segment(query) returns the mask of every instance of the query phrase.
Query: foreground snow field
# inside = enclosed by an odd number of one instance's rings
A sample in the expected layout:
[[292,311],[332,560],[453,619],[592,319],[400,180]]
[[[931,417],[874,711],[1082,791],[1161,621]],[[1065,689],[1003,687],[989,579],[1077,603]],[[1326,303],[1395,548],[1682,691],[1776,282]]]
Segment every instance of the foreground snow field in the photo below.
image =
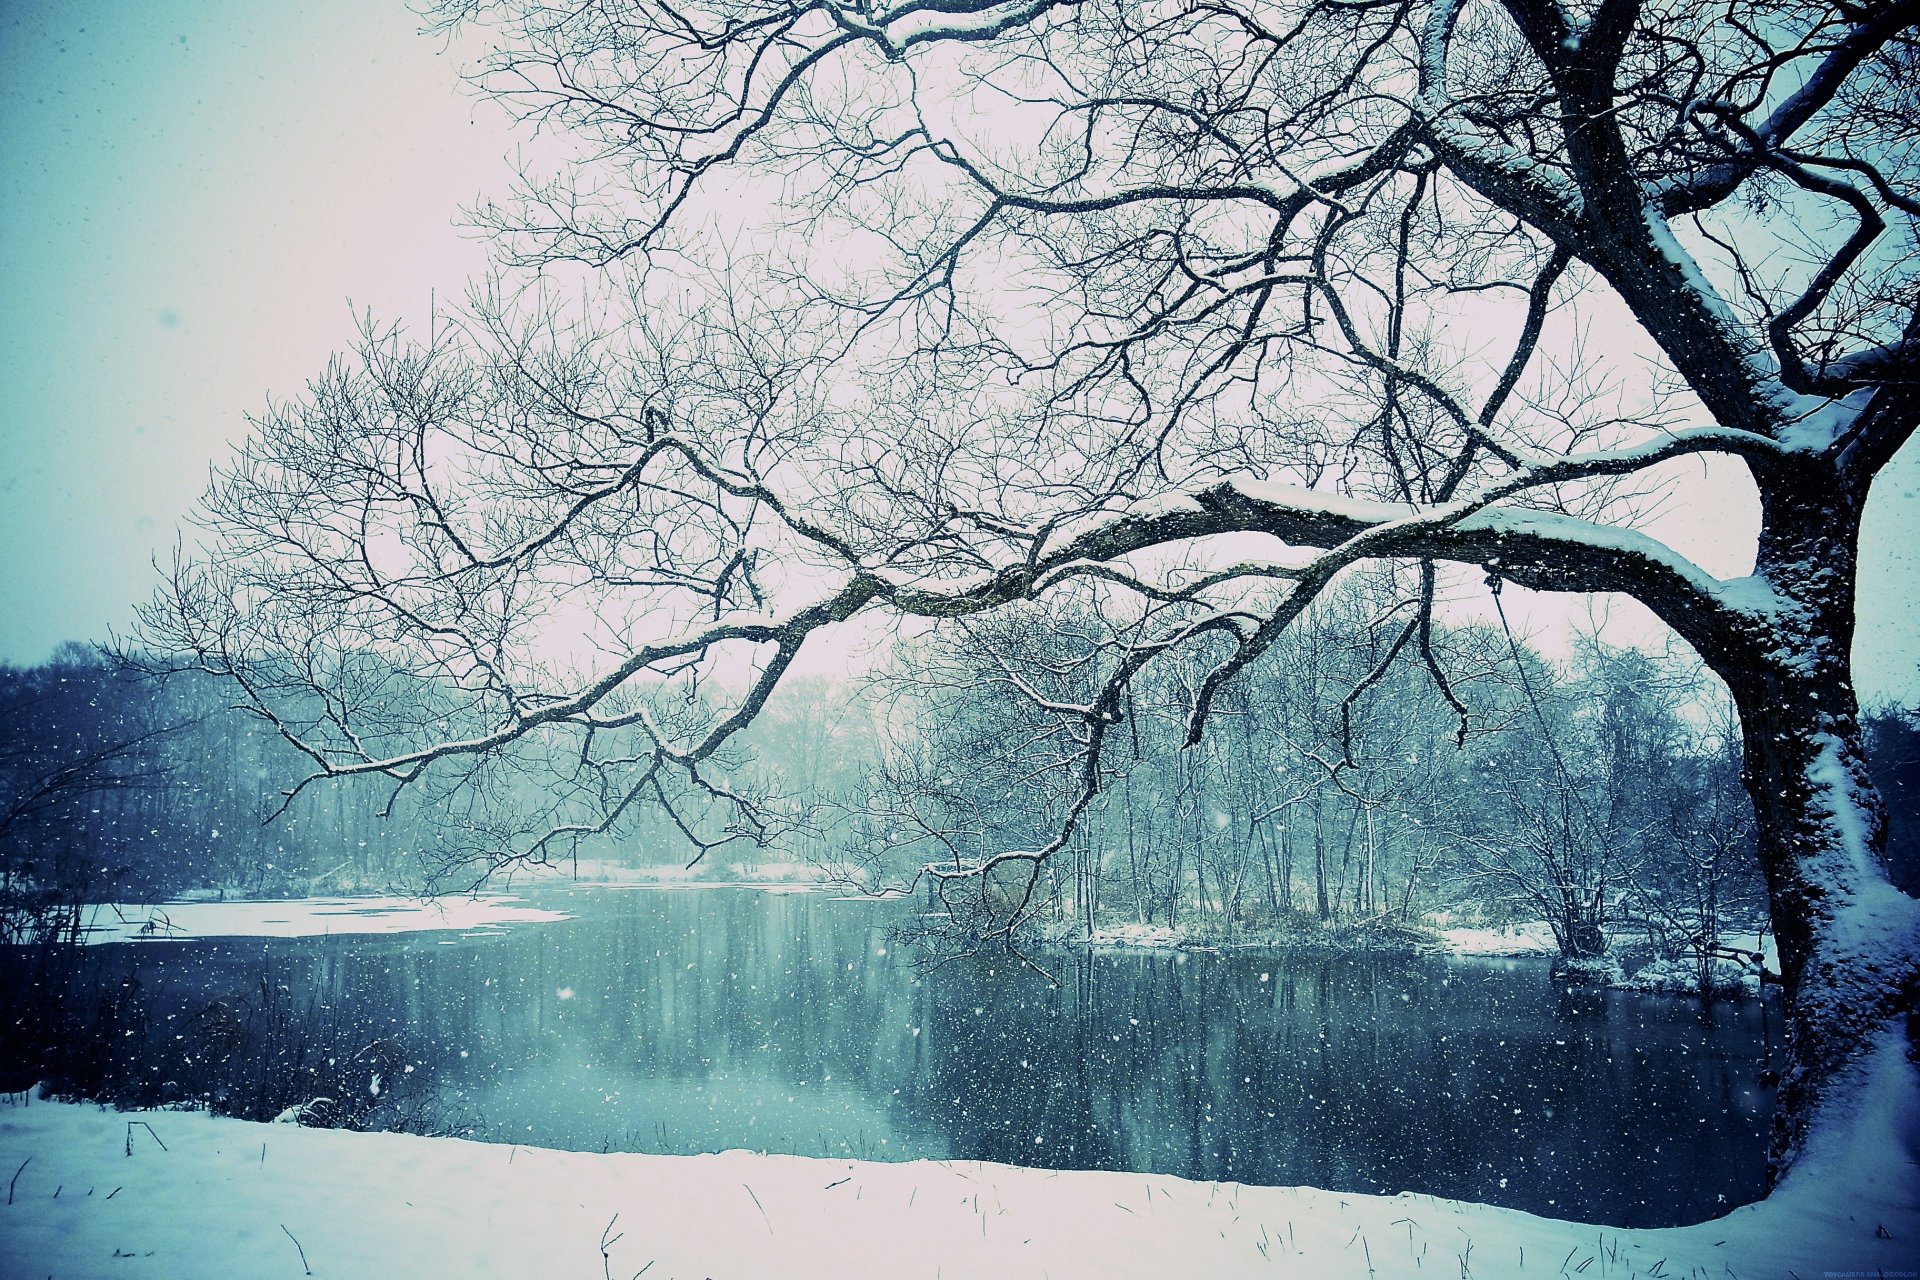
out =
[[21,1278],[317,1277],[603,1278],[914,1277],[1334,1277],[1450,1280],[1454,1277],[1752,1277],[1913,1276],[1920,1265],[1920,1090],[1892,1044],[1881,1050],[1879,1079],[1849,1134],[1829,1133],[1774,1198],[1696,1227],[1632,1231],[1546,1219],[1504,1209],[1415,1195],[1387,1197],[1209,1183],[1137,1174],[1038,1171],[976,1162],[886,1164],[736,1153],[702,1156],[596,1155],[438,1139],[253,1124],[182,1112],[119,1113],[21,1098],[0,1107],[0,1178],[12,1178],[0,1211],[0,1273]]

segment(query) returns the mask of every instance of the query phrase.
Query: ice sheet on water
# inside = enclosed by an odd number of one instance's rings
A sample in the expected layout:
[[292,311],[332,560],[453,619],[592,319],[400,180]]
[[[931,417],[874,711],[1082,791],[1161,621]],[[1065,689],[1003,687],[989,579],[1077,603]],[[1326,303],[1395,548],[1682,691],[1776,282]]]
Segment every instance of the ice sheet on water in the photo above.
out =
[[261,937],[295,937],[334,934],[388,934],[420,931],[495,929],[508,925],[553,922],[570,918],[567,913],[535,907],[509,895],[495,894],[434,899],[386,898],[315,898],[277,901],[175,902],[152,904],[100,904],[89,907],[82,927],[88,943],[162,940],[230,936]]

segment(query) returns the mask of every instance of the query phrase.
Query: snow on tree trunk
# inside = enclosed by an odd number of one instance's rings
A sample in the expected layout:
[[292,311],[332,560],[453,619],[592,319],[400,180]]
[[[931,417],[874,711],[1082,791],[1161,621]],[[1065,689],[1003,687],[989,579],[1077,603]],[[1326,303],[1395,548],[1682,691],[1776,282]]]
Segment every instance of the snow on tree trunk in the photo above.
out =
[[1722,670],[1740,708],[1745,750],[1743,781],[1753,801],[1787,1008],[1787,1060],[1781,1079],[1768,1177],[1775,1181],[1802,1152],[1813,1129],[1850,1107],[1873,1048],[1890,1029],[1907,1036],[1911,1063],[1920,1006],[1920,905],[1892,886],[1883,857],[1887,817],[1869,776],[1850,660],[1859,502],[1806,483],[1803,478],[1770,495],[1757,575],[1788,605],[1775,612],[1755,654]]

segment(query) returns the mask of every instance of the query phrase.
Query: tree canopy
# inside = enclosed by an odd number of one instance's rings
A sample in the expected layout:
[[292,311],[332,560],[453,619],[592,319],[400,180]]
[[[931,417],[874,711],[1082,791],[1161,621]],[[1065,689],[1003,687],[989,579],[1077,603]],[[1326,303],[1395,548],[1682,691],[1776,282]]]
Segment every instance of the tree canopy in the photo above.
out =
[[[1386,660],[1412,661],[1466,720],[1430,625],[1453,564],[1540,591],[1625,592],[1651,607],[1725,681],[1738,705],[1794,1040],[1778,1152],[1790,1159],[1826,1096],[1915,1005],[1915,906],[1886,882],[1884,810],[1868,779],[1850,670],[1857,532],[1868,490],[1916,425],[1916,49],[1911,5],[1530,0],[1181,0],[607,3],[446,4],[442,19],[481,27],[493,49],[477,81],[558,143],[515,200],[483,212],[500,237],[504,274],[461,315],[418,337],[374,329],[296,401],[273,406],[208,497],[218,554],[178,568],[149,635],[231,678],[322,777],[475,778],[514,752],[565,764],[573,783],[508,857],[663,806],[706,841],[768,821],[719,760],[814,634],[865,612],[953,620],[1076,592],[1121,625],[1084,695],[1037,703],[1073,724],[1079,786],[1049,841],[930,872],[954,889],[1051,858],[1102,784],[1102,752],[1135,677],[1163,660],[1200,663],[1184,737],[1197,742],[1218,700],[1349,566],[1386,562],[1406,599]],[[1755,572],[1724,581],[1646,532],[1647,495],[1698,478],[1701,457],[1742,470],[1760,494]],[[397,684],[435,688],[435,715],[394,714]]]

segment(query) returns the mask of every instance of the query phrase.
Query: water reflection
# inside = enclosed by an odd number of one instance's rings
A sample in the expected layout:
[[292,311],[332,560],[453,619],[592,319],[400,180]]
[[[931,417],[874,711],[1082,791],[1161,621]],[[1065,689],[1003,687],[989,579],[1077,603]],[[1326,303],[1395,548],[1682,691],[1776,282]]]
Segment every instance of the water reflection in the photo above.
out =
[[1050,1167],[1154,1171],[1205,1179],[1455,1196],[1623,1225],[1665,1225],[1709,1216],[1758,1196],[1770,1096],[1756,1083],[1763,1044],[1759,1009],[1615,993],[1567,995],[1534,962],[1304,960],[1252,955],[1109,954],[1059,959],[1057,988],[990,961],[920,975],[890,951],[891,908],[812,895],[599,890],[568,898],[579,919],[491,936],[441,935],[145,944],[112,948],[114,964],[136,966],[146,987],[182,1004],[271,984],[367,1035],[397,1032],[442,1098],[481,1117],[488,1138],[578,1149],[689,1152],[734,1148],[892,1159],[981,1158]]

